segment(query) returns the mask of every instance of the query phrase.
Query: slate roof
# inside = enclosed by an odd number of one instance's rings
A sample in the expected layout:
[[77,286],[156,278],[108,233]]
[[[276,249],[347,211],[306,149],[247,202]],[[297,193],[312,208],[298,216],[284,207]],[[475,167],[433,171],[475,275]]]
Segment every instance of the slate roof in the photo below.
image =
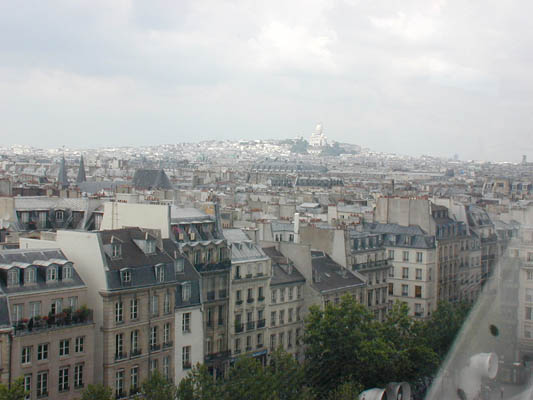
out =
[[135,173],[133,179],[133,184],[136,189],[144,190],[163,189],[171,189],[172,187],[167,175],[162,169],[158,170],[142,169],[138,169]]
[[285,257],[274,247],[266,247],[262,249],[266,255],[272,259],[272,276],[270,285],[273,286],[294,283],[305,283],[305,278],[298,270],[295,266],[288,268],[290,263],[292,266],[292,261],[286,257]]
[[364,226],[372,232],[379,233],[403,234],[412,235],[424,235],[427,233],[420,228],[420,227],[415,225],[411,226],[405,226],[397,224],[387,223],[369,223]]
[[79,167],[77,176],[76,181],[78,184],[86,181],[86,178],[85,169],[83,156],[81,156],[80,159]]
[[121,257],[117,258],[112,258],[110,252],[105,252],[106,262],[110,270],[119,270],[122,268],[135,268],[147,266],[153,266],[160,263],[169,263],[173,265],[174,261],[168,254],[157,247],[153,254],[145,254],[141,248],[136,244],[134,240],[142,240],[146,239],[147,232],[145,232],[139,228],[122,228],[124,229],[106,230],[99,232],[103,245],[110,245],[113,241],[117,241],[121,243]]
[[312,264],[314,279],[311,287],[313,287],[322,293],[332,291],[341,290],[345,288],[360,286],[364,286],[365,282],[360,279],[348,270],[335,262],[326,253],[319,251],[312,251]]
[[231,249],[232,253],[232,263],[239,262],[266,259],[267,256],[262,249],[251,241],[241,229],[225,229],[223,232],[225,237],[232,245]]
[[7,298],[6,296],[0,296],[0,328],[4,328],[11,327],[11,323],[9,317],[9,308]]
[[273,232],[294,232],[294,225],[295,224],[291,223],[276,221],[272,221],[271,223],[271,227]]
[[[75,266],[72,269],[72,278],[64,281],[61,279],[62,271],[61,267],[70,262],[60,249],[13,249],[0,251],[0,292],[7,294],[29,293],[39,291],[70,288],[75,287],[82,287],[86,285],[76,271]],[[24,269],[30,266],[34,266],[37,268],[36,279],[36,283],[31,285],[23,285],[11,287],[7,287],[7,270],[14,266]],[[55,264],[59,266],[57,281],[46,283],[46,267],[51,264]]]

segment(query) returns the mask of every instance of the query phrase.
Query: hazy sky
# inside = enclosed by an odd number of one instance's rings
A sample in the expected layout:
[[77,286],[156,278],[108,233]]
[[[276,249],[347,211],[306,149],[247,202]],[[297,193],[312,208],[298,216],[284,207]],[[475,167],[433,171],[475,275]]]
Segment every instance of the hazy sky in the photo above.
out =
[[463,159],[519,160],[523,153],[533,160],[533,1],[474,0],[322,1],[309,0],[227,1],[146,0],[26,1],[0,0],[0,132],[2,144],[30,144],[49,147],[62,145],[83,147],[127,144],[138,145],[214,139],[309,137],[316,123],[322,120],[325,134],[331,139],[356,143],[376,150],[411,154],[458,155]]

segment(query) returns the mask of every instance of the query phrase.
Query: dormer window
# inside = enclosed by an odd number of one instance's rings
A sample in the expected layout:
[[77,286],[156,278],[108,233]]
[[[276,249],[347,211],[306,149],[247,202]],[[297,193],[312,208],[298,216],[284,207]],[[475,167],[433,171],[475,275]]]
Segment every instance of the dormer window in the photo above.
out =
[[56,221],[61,222],[64,220],[64,211],[60,210],[57,210],[55,213],[55,217]]
[[155,268],[156,280],[159,282],[164,282],[165,278],[165,270],[163,265],[156,265]]
[[113,243],[111,247],[111,252],[112,258],[120,258],[121,256],[121,245],[117,243]]
[[155,252],[156,247],[155,242],[154,240],[148,240],[146,244],[146,252],[147,254],[151,254]]
[[46,278],[47,282],[56,281],[57,281],[57,268],[55,267],[48,267],[47,270]]
[[175,273],[183,273],[184,271],[184,259],[180,258],[175,261]]
[[31,284],[36,282],[36,272],[35,268],[32,267],[25,270],[25,275],[24,280],[25,284]]
[[185,302],[190,300],[191,296],[191,283],[184,283],[182,287],[182,301],[184,301]]
[[70,265],[66,265],[64,266],[63,267],[63,280],[73,279],[72,278],[73,274],[72,270],[72,266]]
[[121,279],[122,283],[126,284],[131,283],[131,271],[128,269],[123,269],[125,270],[121,270]]
[[8,286],[18,286],[20,281],[19,272],[20,271],[16,268],[11,270],[8,273]]

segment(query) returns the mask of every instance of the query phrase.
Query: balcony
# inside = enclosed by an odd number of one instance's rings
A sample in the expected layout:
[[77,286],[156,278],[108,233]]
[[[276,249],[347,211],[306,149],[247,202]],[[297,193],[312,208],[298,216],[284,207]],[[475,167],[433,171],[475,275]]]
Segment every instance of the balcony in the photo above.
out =
[[248,279],[250,279],[254,276],[251,274],[247,274],[246,277]]
[[241,299],[237,300],[236,300],[235,304],[238,305],[242,305],[243,304],[243,300]]
[[259,303],[260,302],[264,301],[265,297],[263,296],[259,296],[258,299]]
[[158,351],[161,349],[161,345],[159,344],[150,344],[150,350],[151,352]]
[[256,276],[257,277],[263,277],[264,275],[264,273],[260,272],[261,273],[257,273]]
[[227,291],[226,289],[222,289],[220,290],[219,291],[219,299],[223,299],[227,297]]
[[207,294],[207,300],[210,301],[216,300],[215,299],[215,291],[208,291]]
[[163,345],[163,349],[165,349],[169,348],[173,346],[173,341],[166,341],[168,342],[164,342]]
[[240,274],[236,274],[234,277],[234,280],[240,280],[242,278]]
[[68,309],[63,312],[56,314],[51,314],[42,317],[38,316],[34,318],[21,320],[14,324],[14,334],[17,336],[40,333],[47,331],[62,329],[79,326],[91,324],[93,323],[93,310],[83,307],[72,313]]
[[255,329],[255,322],[253,321],[249,321],[251,322],[247,322],[246,327],[247,331],[249,331]]
[[257,346],[258,349],[262,348],[264,346],[263,343],[258,343]]
[[242,323],[236,323],[235,326],[235,331],[236,333],[240,333],[243,332],[244,328],[244,324]]
[[119,352],[115,354],[115,361],[118,361],[126,359],[128,355],[127,356],[127,352]]
[[184,370],[187,369],[191,369],[192,367],[192,366],[191,362],[183,362],[182,367]]
[[134,349],[136,350],[132,350],[130,354],[130,358],[135,358],[141,355],[142,354],[142,350],[140,349]]
[[248,298],[247,300],[247,304],[248,302],[249,304],[254,302],[254,299],[252,298]]
[[131,388],[129,393],[130,397],[138,395],[142,392],[141,391],[139,387],[133,387]]
[[262,320],[257,321],[257,328],[264,328],[265,326],[265,324],[266,320],[264,319],[260,319]]
[[219,360],[224,359],[230,356],[231,352],[229,351],[223,351],[216,353],[212,353],[205,355],[204,359],[206,362],[211,361]]

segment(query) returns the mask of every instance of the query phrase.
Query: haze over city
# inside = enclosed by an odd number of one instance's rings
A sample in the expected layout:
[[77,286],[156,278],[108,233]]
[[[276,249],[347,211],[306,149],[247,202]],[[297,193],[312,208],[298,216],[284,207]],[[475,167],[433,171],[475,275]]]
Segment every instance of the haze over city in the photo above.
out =
[[533,156],[530,140],[532,128],[531,27],[529,20],[533,5],[525,1],[509,2],[405,1],[359,2],[345,1],[243,2],[191,1],[116,1],[46,2],[0,2],[0,114],[3,118],[0,133],[4,145],[21,144],[48,147],[92,147],[130,145],[150,145],[212,139],[279,139],[309,136],[318,120],[323,122],[329,140],[357,144],[378,151],[415,155],[427,154],[452,157],[456,152],[464,159],[520,161],[522,154]]

